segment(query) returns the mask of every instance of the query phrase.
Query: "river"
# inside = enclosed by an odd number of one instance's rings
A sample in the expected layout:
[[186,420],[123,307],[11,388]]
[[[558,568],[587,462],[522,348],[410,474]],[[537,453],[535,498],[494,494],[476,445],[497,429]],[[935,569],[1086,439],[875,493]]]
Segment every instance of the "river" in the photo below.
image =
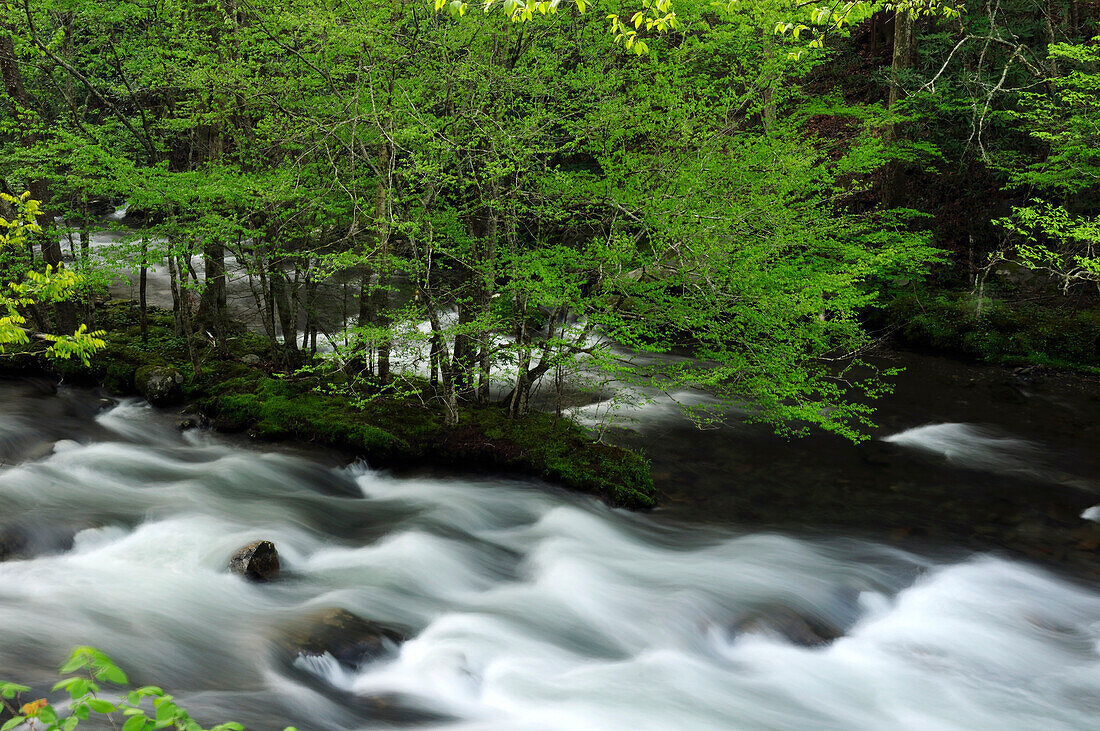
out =
[[[71,646],[94,643],[116,659],[135,683],[164,685],[201,721],[239,720],[251,729],[375,729],[407,726],[469,730],[738,729],[1093,729],[1100,707],[1100,598],[1087,554],[1041,566],[995,535],[975,545],[929,498],[918,516],[903,520],[909,505],[860,496],[898,481],[982,492],[995,483],[1014,495],[1040,483],[1075,510],[1093,495],[1095,420],[1079,439],[1027,421],[1029,404],[1016,404],[1027,433],[1011,433],[993,417],[1006,414],[980,383],[959,386],[975,395],[968,410],[950,412],[957,398],[943,383],[931,389],[922,367],[951,380],[950,369],[917,359],[884,418],[880,451],[841,447],[826,438],[791,443],[746,426],[691,433],[660,409],[643,414],[622,438],[648,443],[669,506],[645,515],[619,510],[533,482],[437,474],[388,475],[319,450],[265,447],[210,432],[179,432],[172,417],[133,399],[115,403],[92,392],[17,381],[0,382],[0,528],[21,540],[19,553],[0,563],[0,677],[47,688]],[[295,630],[338,608],[394,628],[410,638],[364,656],[293,649]],[[272,540],[281,552],[283,576],[269,583],[249,583],[225,569],[235,549],[257,539]],[[1050,386],[1035,408],[1046,414],[1045,401],[1067,400],[1065,389]],[[847,474],[844,489],[816,499],[811,493]],[[802,480],[802,509],[792,484]],[[852,511],[831,505],[846,496]]]

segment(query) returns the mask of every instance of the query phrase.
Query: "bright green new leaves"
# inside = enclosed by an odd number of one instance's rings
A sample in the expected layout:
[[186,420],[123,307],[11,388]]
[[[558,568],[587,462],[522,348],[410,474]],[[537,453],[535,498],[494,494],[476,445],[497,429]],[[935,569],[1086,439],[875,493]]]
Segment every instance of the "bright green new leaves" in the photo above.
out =
[[[660,34],[683,27],[682,17],[698,18],[703,14],[719,10],[729,14],[744,13],[755,18],[763,7],[783,15],[785,19],[774,24],[775,35],[788,35],[799,41],[804,35],[810,37],[808,48],[823,48],[828,34],[859,24],[880,11],[907,12],[913,16],[953,18],[966,11],[961,4],[948,4],[940,0],[905,0],[887,3],[859,0],[823,5],[792,2],[775,3],[768,0],[641,0],[641,7],[629,15],[611,13],[605,17],[610,23],[610,32],[616,42],[640,56],[650,52],[646,39],[652,33]],[[483,0],[485,13],[499,5],[513,22],[528,22],[537,14],[555,14],[562,0]],[[447,7],[456,15],[465,15],[468,4],[460,0],[434,0],[437,12]],[[586,0],[573,0],[579,12],[584,13],[588,7]],[[639,35],[643,25],[647,36]],[[684,13],[677,16],[676,7]],[[791,55],[798,56],[802,51],[796,51]]]
[[[177,731],[244,731],[244,726],[235,722],[226,722],[206,730],[158,686],[147,686],[131,689],[115,702],[100,698],[103,683],[123,686],[129,683],[127,676],[105,653],[93,647],[81,646],[74,649],[59,671],[61,675],[78,674],[61,680],[53,686],[52,691],[64,690],[71,700],[60,710],[43,697],[16,707],[11,701],[31,689],[25,686],[0,682],[0,702],[15,713],[0,729],[10,731],[27,723],[36,731],[74,731],[81,723],[95,716],[105,716],[113,728],[119,728],[123,731],[152,731],[171,728]],[[290,727],[285,731],[297,731]]]
[[[0,293],[0,354],[9,345],[22,345],[28,343],[31,335],[26,328],[25,309],[39,303],[61,302],[72,297],[81,283],[81,277],[72,271],[63,269],[54,270],[48,267],[42,272],[28,269],[19,281],[7,281]],[[40,211],[38,202],[31,199],[28,192],[19,197],[0,194],[3,199],[15,209],[17,215],[10,221],[0,217],[0,247],[17,248],[25,246],[29,235],[41,231],[35,220]],[[52,343],[47,352],[50,356],[60,359],[77,358],[87,365],[91,356],[106,345],[103,331],[90,332],[82,323],[72,335],[59,335],[47,333],[34,333],[35,337]]]
[[1032,136],[1049,147],[1044,159],[1012,175],[1013,186],[1039,189],[1045,197],[1033,199],[1029,205],[1013,208],[1012,215],[994,222],[1011,235],[1012,251],[999,255],[1031,269],[1044,272],[1059,282],[1064,293],[1076,284],[1094,284],[1100,289],[1100,47],[1096,38],[1091,45],[1052,44],[1048,50],[1051,60],[1071,67],[1065,75],[1050,80],[1053,94],[1030,93],[1023,96],[1023,110],[1015,115],[1027,125]]
[[[958,17],[966,10],[961,4],[948,5],[940,0],[903,0],[899,2],[868,2],[861,0],[848,0],[847,2],[821,6],[796,4],[792,10],[792,17],[801,11],[803,21],[794,20],[778,23],[773,30],[778,35],[790,35],[797,39],[804,35],[810,36],[809,48],[823,48],[829,34],[857,25],[880,11],[907,13],[914,18],[921,17],[940,17],[947,19]],[[746,4],[745,0],[730,0],[726,7],[730,12]]]
[[1014,260],[1026,268],[1047,273],[1058,281],[1064,293],[1076,284],[1093,283],[1100,289],[1100,218],[1072,215],[1065,208],[1037,199],[1032,205],[1013,208],[1012,216],[994,221],[1014,237]]

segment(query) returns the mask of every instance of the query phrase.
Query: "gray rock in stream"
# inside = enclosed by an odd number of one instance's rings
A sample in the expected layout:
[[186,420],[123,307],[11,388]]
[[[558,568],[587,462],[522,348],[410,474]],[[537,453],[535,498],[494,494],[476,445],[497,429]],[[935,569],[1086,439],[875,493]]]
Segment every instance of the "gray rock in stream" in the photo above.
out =
[[186,377],[176,368],[165,366],[146,366],[136,370],[134,377],[134,387],[149,403],[158,406],[168,405],[178,403],[182,398],[182,387]]
[[30,529],[12,524],[0,525],[0,562],[11,560],[23,560],[42,555],[49,555],[66,552],[72,548],[75,530],[64,527],[54,528],[38,528]]
[[267,581],[277,577],[280,570],[280,563],[275,545],[271,541],[261,540],[249,544],[241,548],[234,554],[229,563],[229,567],[231,571],[254,581]]
[[790,609],[781,607],[760,612],[745,618],[736,624],[733,628],[736,634],[758,634],[780,636],[794,644],[804,647],[818,647],[826,645],[843,635],[843,632],[811,617],[804,616]]
[[342,665],[355,668],[392,652],[407,638],[403,631],[358,616],[342,608],[322,610],[282,628],[277,644],[290,662],[300,655],[313,656],[330,655]]

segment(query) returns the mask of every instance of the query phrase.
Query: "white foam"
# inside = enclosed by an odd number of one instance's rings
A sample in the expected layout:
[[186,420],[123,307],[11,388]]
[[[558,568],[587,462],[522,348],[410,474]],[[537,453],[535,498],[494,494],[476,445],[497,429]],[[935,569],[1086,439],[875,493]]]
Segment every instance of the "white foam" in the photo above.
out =
[[941,455],[951,462],[962,466],[1001,472],[1031,472],[1035,471],[1034,460],[1040,450],[1038,445],[1024,440],[1003,436],[992,430],[965,423],[936,423],[913,428],[883,438],[882,441]]
[[[317,686],[368,697],[395,697],[412,708],[454,717],[424,726],[486,730],[725,729],[1076,729],[1092,727],[1100,706],[1100,594],[1027,565],[989,556],[947,565],[866,543],[807,541],[773,533],[742,534],[671,526],[648,516],[613,512],[584,497],[560,498],[522,483],[460,479],[397,479],[359,466],[337,472],[295,458],[215,447],[163,446],[155,441],[72,444],[42,459],[0,473],[0,503],[43,525],[89,519],[67,552],[0,564],[0,671],[51,671],[74,644],[99,644],[137,678],[154,680],[219,720],[255,707],[245,721],[261,728],[274,715],[303,727],[354,728],[372,722],[349,706],[346,695],[316,693]],[[327,656],[301,656],[288,668],[270,652],[285,625],[333,607],[408,630],[411,637],[391,656],[352,671]],[[250,583],[225,571],[235,549],[259,538],[276,543],[287,578],[264,586]],[[809,647],[795,644],[782,627],[790,618],[843,633],[837,640]],[[355,479],[362,498],[318,492],[329,481]],[[148,414],[132,403],[127,412],[139,421]]]

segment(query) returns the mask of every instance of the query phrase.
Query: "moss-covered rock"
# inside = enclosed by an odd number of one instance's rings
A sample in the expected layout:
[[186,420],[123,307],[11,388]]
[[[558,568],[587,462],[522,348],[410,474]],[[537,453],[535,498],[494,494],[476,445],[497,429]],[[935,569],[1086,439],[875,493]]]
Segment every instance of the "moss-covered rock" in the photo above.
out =
[[164,406],[176,404],[182,401],[183,395],[184,374],[178,369],[170,366],[143,366],[134,371],[134,388],[150,403],[156,406]]

